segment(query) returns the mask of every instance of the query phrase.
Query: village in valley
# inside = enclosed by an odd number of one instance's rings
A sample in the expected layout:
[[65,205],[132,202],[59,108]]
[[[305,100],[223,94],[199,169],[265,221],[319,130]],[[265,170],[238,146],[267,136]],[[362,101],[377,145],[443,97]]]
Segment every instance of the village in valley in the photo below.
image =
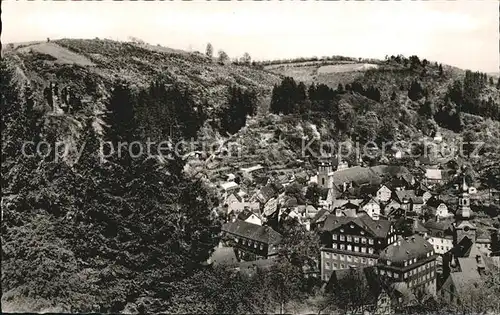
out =
[[[477,214],[472,210],[482,197],[494,203],[498,203],[498,193],[490,191],[479,191],[468,175],[466,167],[459,167],[457,157],[444,157],[434,153],[409,160],[414,164],[400,163],[405,153],[396,149],[379,164],[371,162],[371,166],[358,154],[353,165],[335,154],[313,158],[298,159],[293,167],[282,167],[252,162],[244,157],[232,166],[222,161],[236,161],[221,154],[218,161],[205,179],[217,190],[221,204],[213,212],[223,222],[221,241],[209,260],[210,264],[224,266],[249,275],[260,269],[270,269],[277,261],[283,246],[282,226],[293,222],[305,233],[317,235],[318,243],[305,245],[318,248],[317,256],[309,257],[314,263],[303,266],[304,276],[312,279],[323,292],[344,290],[343,285],[364,286],[370,294],[363,296],[358,309],[378,314],[391,314],[403,304],[410,305],[421,302],[430,296],[454,303],[471,298],[470,285],[478,286],[491,273],[500,272],[499,231],[492,218]],[[438,131],[434,137],[423,139],[429,147],[446,146],[446,141]]]

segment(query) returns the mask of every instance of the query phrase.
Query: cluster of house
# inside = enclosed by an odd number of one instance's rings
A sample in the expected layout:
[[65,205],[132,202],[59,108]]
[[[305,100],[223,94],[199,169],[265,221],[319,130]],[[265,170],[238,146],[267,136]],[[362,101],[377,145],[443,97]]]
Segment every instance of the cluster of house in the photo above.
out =
[[[317,205],[299,204],[296,198],[287,196],[284,187],[290,182],[269,181],[248,198],[237,189],[231,190],[234,184],[223,185],[224,197],[223,213],[228,215],[222,229],[224,234],[223,243],[216,251],[215,256],[231,256],[231,261],[241,268],[270,266],[278,251],[282,237],[273,227],[284,217],[294,218],[308,229],[315,231],[320,235],[321,254],[318,260],[317,276],[325,283],[326,288],[334,286],[337,281],[351,272],[357,272],[359,277],[369,277],[365,283],[378,288],[370,288],[370,292],[376,292],[387,301],[415,300],[416,292],[424,292],[434,295],[439,294],[451,300],[459,297],[458,292],[464,281],[472,278],[479,281],[485,269],[491,268],[494,259],[490,256],[493,236],[487,231],[479,232],[472,220],[473,214],[470,208],[470,195],[476,192],[463,181],[458,198],[458,206],[451,205],[434,195],[426,183],[426,177],[418,180],[403,167],[381,165],[373,167],[354,166],[349,168],[345,163],[340,163],[334,172],[332,162],[324,161],[319,164],[318,173],[310,178],[310,183],[317,183],[320,198]],[[398,223],[402,220],[409,223],[409,231],[403,231]],[[422,219],[425,211],[428,215],[426,220]]]

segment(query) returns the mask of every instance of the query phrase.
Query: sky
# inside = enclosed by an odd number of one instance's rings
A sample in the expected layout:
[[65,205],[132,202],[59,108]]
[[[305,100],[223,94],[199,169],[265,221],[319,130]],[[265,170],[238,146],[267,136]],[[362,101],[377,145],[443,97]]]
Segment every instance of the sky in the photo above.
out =
[[19,42],[64,38],[103,38],[126,40],[132,36],[150,43],[178,49],[204,51],[207,43],[212,43],[215,51],[222,49],[232,57],[238,57],[247,52],[256,60],[301,57],[341,55],[353,57],[381,58],[393,54],[414,55],[463,68],[488,72],[499,72],[499,1],[494,0],[420,1],[268,1],[263,2],[245,1],[232,1],[222,2],[197,0],[189,2],[179,1],[124,2],[106,1],[17,1],[7,0],[2,2],[2,43]]

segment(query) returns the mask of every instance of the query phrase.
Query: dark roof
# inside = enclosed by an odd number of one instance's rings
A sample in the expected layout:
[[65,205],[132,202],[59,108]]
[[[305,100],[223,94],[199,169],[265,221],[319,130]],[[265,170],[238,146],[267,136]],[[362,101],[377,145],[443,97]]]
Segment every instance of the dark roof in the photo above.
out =
[[325,221],[327,217],[330,213],[330,211],[324,208],[320,209],[311,221],[311,224],[313,224]]
[[427,221],[424,225],[427,229],[432,230],[441,231],[443,232],[448,230],[452,231],[451,230],[453,222],[452,220],[445,219],[447,220],[439,220],[441,221],[431,220]]
[[409,202],[411,198],[415,198],[416,197],[415,192],[414,190],[403,190],[401,191],[395,191],[396,198],[398,202],[402,202],[404,198],[408,199]]
[[428,252],[432,252],[433,248],[431,244],[425,240],[422,236],[418,235],[414,235],[404,239],[400,237],[398,239],[396,242],[388,246],[382,251],[380,255],[380,259],[387,260],[394,262],[401,262],[415,258],[420,258],[426,256]]
[[446,203],[437,197],[436,196],[432,196],[426,203],[426,205],[430,207],[436,208],[443,203],[446,204]]
[[380,176],[387,177],[391,177],[400,176],[404,174],[409,174],[409,172],[407,168],[403,166],[391,165],[379,165],[371,167],[370,166],[370,170],[376,174]]
[[406,187],[406,184],[402,179],[398,178],[392,178],[392,179],[386,182],[385,185],[387,187],[392,190],[394,190],[399,187]]
[[381,177],[374,172],[369,168],[358,166],[353,167],[333,172],[332,175],[333,179],[333,183],[338,187],[342,186],[344,182],[348,183],[352,182],[359,186],[360,185],[369,183],[376,184],[381,182]]
[[364,213],[357,217],[350,217],[342,216],[338,217],[333,214],[329,215],[326,220],[325,224],[322,230],[325,231],[332,231],[338,228],[343,225],[350,223],[354,223],[356,224],[368,232],[376,236],[376,237],[385,238],[389,232],[391,222],[386,220],[374,220],[367,214]]
[[260,242],[268,244],[276,244],[280,242],[282,237],[279,233],[275,231],[271,228],[267,226],[262,226],[250,223],[240,220],[235,220],[237,221],[227,223],[222,226],[222,231],[250,239]]
[[266,202],[270,199],[275,196],[276,192],[272,185],[267,185],[261,189],[259,193],[263,196],[262,197],[261,201],[265,203]]
[[424,202],[423,197],[421,197],[418,196],[410,198],[410,201],[414,204],[424,204]]

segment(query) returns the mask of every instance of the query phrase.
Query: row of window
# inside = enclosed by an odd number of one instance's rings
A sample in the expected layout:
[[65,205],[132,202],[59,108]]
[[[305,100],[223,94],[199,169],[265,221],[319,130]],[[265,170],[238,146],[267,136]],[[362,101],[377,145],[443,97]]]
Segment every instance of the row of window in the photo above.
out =
[[[409,277],[416,275],[416,274],[433,267],[436,266],[436,261],[431,261],[426,264],[422,265],[417,268],[411,270],[402,274],[404,279],[406,279]],[[394,272],[390,271],[386,271],[382,269],[380,269],[378,273],[381,275],[387,275],[388,277],[392,277],[396,279],[398,279],[401,277],[401,273]],[[432,271],[431,274],[434,275],[434,271]]]
[[[412,258],[414,259],[406,260],[404,261],[404,265],[405,267],[416,263],[419,260],[416,258]],[[431,252],[427,252],[426,256],[427,258],[431,257],[434,253],[433,251],[429,251]],[[387,264],[390,265],[390,261],[387,261]]]
[[333,240],[337,240],[351,242],[358,243],[365,244],[369,243],[368,244],[372,245],[374,244],[374,240],[373,238],[359,237],[360,236],[343,235],[333,234],[332,237]]
[[[261,243],[254,241],[245,239],[241,239],[241,244],[245,246],[252,247],[256,248],[255,249],[259,248],[261,250],[265,249],[263,243]],[[235,242],[238,242],[238,238],[234,238]]]
[[365,253],[373,254],[374,253],[374,249],[371,247],[368,248],[364,247],[354,246],[350,245],[340,244],[333,243],[332,246],[333,249],[337,249],[351,251]]
[[433,270],[432,272],[424,275],[413,280],[412,280],[408,283],[409,287],[412,287],[420,284],[434,278],[434,276],[435,274]]
[[[345,263],[339,263],[335,262],[331,263],[332,262],[326,262],[325,265],[325,269],[327,270],[331,270],[346,269],[350,267],[356,268],[358,266],[357,265]],[[358,259],[358,257],[352,257],[348,256],[347,262],[350,262],[359,263],[359,262],[370,265],[375,265],[375,260],[373,259],[368,259],[362,258]]]
[[[358,263],[371,265],[375,265],[376,261],[376,259],[361,257],[354,256],[341,254],[332,253],[332,254],[331,258],[334,260],[338,260],[342,261]],[[330,269],[327,267],[330,266],[330,262],[326,261],[325,264],[326,269]],[[325,258],[330,258],[330,255],[326,256],[325,254]]]

